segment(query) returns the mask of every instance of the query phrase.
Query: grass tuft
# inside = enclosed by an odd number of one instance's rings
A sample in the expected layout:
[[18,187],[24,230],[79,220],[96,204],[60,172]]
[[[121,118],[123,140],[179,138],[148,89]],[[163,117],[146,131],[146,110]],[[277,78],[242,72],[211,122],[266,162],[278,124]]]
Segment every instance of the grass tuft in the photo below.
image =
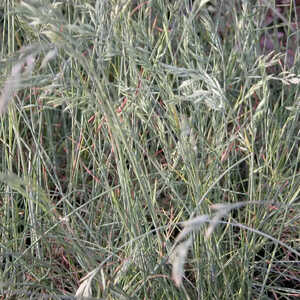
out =
[[263,299],[296,299],[300,294],[300,278],[299,158],[299,48],[298,0],[279,8],[278,1],[163,1],[159,0],[145,1],[7,1],[0,5],[0,112],[1,116],[0,135],[0,299]]

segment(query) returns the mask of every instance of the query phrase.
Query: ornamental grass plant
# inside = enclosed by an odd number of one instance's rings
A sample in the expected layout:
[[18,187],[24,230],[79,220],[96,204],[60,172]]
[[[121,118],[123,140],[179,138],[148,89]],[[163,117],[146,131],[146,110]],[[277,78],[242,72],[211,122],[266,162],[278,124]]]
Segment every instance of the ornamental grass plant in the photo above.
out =
[[205,1],[121,0],[23,1],[11,0],[0,3],[0,192],[0,299],[245,299],[298,299],[300,295],[300,230],[299,73],[299,1]]

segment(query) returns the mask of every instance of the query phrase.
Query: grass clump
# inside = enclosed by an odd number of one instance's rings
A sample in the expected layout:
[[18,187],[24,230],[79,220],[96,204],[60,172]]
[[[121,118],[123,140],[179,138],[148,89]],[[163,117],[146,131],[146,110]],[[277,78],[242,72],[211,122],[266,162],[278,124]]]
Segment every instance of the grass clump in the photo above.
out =
[[[299,125],[299,53],[295,49],[291,64],[286,63],[289,54],[279,47],[268,52],[260,45],[262,35],[276,30],[276,23],[264,26],[263,19],[268,9],[276,10],[276,6],[264,6],[252,1],[221,1],[221,5],[214,1],[78,1],[10,1],[1,8],[1,114],[1,200],[1,247],[0,294],[3,299],[235,299],[291,299],[300,295],[299,269]],[[289,40],[298,38],[299,29],[291,26],[293,18],[285,14],[280,24]],[[290,14],[297,9],[291,5]]]

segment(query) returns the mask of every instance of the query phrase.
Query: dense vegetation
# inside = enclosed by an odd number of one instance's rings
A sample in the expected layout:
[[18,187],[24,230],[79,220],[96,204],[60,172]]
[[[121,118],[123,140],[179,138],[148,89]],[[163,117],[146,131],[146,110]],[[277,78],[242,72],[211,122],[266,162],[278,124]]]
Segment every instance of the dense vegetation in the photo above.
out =
[[300,295],[300,228],[299,75],[299,1],[193,1],[137,0],[3,1],[0,13],[0,73],[1,87],[0,110],[1,114],[0,137],[0,235],[0,299],[219,299],[298,299]]

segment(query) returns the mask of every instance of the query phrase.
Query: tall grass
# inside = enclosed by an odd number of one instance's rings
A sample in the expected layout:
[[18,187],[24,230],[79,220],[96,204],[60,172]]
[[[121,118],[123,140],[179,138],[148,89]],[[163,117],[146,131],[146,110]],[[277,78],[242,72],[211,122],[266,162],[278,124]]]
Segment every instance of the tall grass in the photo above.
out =
[[[299,50],[291,68],[284,64],[284,52],[264,53],[259,46],[260,37],[268,28],[262,27],[265,8],[253,2],[217,1],[75,1],[6,1],[3,6],[1,45],[1,161],[0,165],[1,195],[0,199],[1,239],[0,299],[295,299],[300,296],[299,139],[299,63]],[[294,36],[300,34],[298,29],[287,33]]]

